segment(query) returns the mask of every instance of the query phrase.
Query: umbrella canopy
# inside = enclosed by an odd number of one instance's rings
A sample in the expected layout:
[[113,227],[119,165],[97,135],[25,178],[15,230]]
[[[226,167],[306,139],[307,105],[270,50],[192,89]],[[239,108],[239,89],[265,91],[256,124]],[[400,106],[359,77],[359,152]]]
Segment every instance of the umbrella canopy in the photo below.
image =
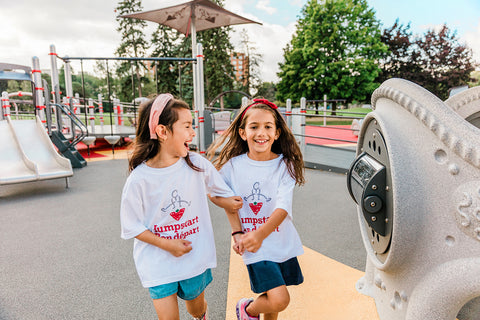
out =
[[261,23],[248,19],[233,13],[208,0],[193,0],[170,6],[167,6],[159,9],[133,13],[119,16],[123,18],[133,18],[155,22],[172,28],[188,36],[188,34],[196,31],[200,31],[218,27],[240,24],[253,23],[261,24]]
[[[133,13],[119,16],[122,18],[133,18],[155,22],[172,28],[187,36],[191,33],[192,49],[192,58],[197,58],[196,31],[200,31],[219,27],[239,24],[254,23],[261,24],[261,23],[245,18],[231,12],[208,0],[194,0],[179,3],[170,1],[170,5],[166,5],[162,8],[154,10]],[[203,85],[203,64],[197,63],[196,67],[193,68],[194,108],[200,112],[195,112],[195,123],[199,123],[200,135],[200,152],[204,151],[203,138],[203,121],[197,121],[201,118],[203,119],[204,98]]]

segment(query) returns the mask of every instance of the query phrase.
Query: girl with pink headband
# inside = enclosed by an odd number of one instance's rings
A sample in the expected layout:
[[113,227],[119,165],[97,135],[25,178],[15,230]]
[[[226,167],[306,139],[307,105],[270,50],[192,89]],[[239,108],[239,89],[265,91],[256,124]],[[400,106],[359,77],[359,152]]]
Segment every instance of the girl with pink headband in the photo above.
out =
[[[210,162],[198,154],[189,151],[189,145],[195,135],[192,125],[192,115],[189,107],[184,101],[175,99],[171,94],[162,94],[140,108],[134,147],[129,159],[129,168],[130,174],[123,189],[120,214],[121,220],[121,237],[125,239],[134,238],[133,254],[137,271],[143,286],[148,288],[159,319],[179,319],[177,296],[186,301],[187,311],[196,319],[207,319],[207,305],[204,294],[204,290],[212,280],[211,269],[216,267],[216,254],[207,196],[219,206],[230,212],[237,212],[243,201],[233,193]],[[237,226],[235,216],[229,214],[228,218],[232,224],[232,228]]]

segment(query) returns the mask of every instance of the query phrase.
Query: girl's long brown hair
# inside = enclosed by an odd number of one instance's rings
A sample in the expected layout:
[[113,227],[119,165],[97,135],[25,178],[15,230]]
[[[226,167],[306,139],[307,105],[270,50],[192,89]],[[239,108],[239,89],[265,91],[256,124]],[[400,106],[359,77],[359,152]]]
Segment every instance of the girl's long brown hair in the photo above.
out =
[[243,111],[247,108],[254,109],[261,109],[271,112],[274,117],[276,127],[281,132],[278,138],[272,145],[272,152],[279,154],[283,154],[283,159],[288,169],[289,173],[299,186],[305,184],[304,173],[304,165],[302,153],[295,138],[278,109],[274,109],[267,105],[262,103],[257,103],[250,106],[250,105],[239,111],[236,117],[225,132],[207,149],[207,157],[211,160],[214,158],[216,150],[225,144],[218,156],[212,161],[216,168],[219,169],[232,158],[248,151],[248,144],[240,136],[239,129],[245,129],[246,122],[249,114],[249,109],[242,118]]
[[[131,155],[129,158],[129,170],[130,172],[143,162],[155,157],[160,150],[161,147],[158,139],[151,139],[150,136],[149,121],[151,108],[155,99],[152,99],[139,107],[139,111],[137,124],[136,135],[132,148],[133,150]],[[178,109],[185,109],[190,110],[188,104],[182,100],[176,99],[171,99],[165,107],[159,118],[159,124],[165,125],[170,132],[173,132],[173,125],[178,119]],[[203,171],[193,164],[187,153],[185,159],[189,167],[196,171]]]

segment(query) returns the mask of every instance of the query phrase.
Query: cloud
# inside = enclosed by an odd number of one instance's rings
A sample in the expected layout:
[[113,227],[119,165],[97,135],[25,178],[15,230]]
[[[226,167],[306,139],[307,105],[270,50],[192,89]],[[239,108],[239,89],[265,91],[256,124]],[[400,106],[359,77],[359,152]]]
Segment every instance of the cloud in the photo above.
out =
[[[50,69],[49,47],[53,43],[59,56],[112,57],[121,40],[117,30],[118,24],[114,10],[118,4],[118,0],[93,0],[71,1],[66,5],[59,5],[60,1],[56,0],[44,0],[40,2],[32,0],[15,0],[5,5],[2,9],[2,24],[9,27],[5,32],[0,32],[0,52],[1,62],[31,66],[33,56],[39,57],[41,69]],[[251,40],[257,48],[258,53],[263,55],[263,61],[260,78],[264,81],[278,81],[276,74],[279,70],[278,65],[283,59],[283,50],[289,41],[295,29],[293,24],[283,25],[264,23],[263,26],[251,24],[232,26],[233,31],[231,35],[232,43],[239,47],[239,36],[242,29],[247,29]],[[275,14],[276,4],[268,0],[224,0],[226,9],[240,15],[256,21],[263,22],[261,18]],[[151,10],[162,6],[155,0],[142,0],[144,10]],[[148,21],[145,36],[150,40],[151,33],[157,25]],[[79,62],[71,63],[75,71],[81,70]],[[90,71],[89,62],[84,61],[85,71]],[[296,2],[300,0],[288,0]],[[253,13],[247,13],[246,9]]]
[[248,33],[249,39],[257,49],[257,53],[261,54],[263,58],[263,62],[260,67],[260,77],[262,81],[271,82],[279,82],[277,74],[280,70],[278,64],[283,61],[283,50],[290,41],[295,30],[295,21],[285,26],[274,24],[265,23],[261,18],[255,15],[245,12],[244,7],[250,5],[252,1],[246,0],[226,0],[225,5],[226,9],[245,17],[262,23],[264,25],[249,24],[232,26],[233,31],[231,35],[232,44],[238,49],[240,46],[240,34],[241,30],[246,29]]
[[27,1],[19,0],[2,8],[2,24],[11,27],[12,32],[0,32],[0,56],[3,62],[32,66],[32,56],[39,56],[41,68],[50,69],[49,45],[56,44],[58,55],[81,56],[112,56],[115,49],[118,45],[120,39],[115,30],[116,26],[114,8],[117,4],[117,0],[105,0],[101,1],[95,0],[69,1],[67,5],[62,4],[57,0],[45,0],[41,2],[31,0]]
[[[464,36],[460,37],[460,41],[466,43],[468,47],[472,49],[473,53],[473,57],[476,62],[480,64],[480,18],[477,27],[474,29],[466,32]],[[480,66],[476,69],[480,71]]]
[[420,31],[421,30],[422,35],[426,33],[427,31],[432,30],[437,33],[442,29],[444,24],[425,24],[417,26]]
[[300,8],[302,8],[304,4],[304,0],[289,0],[289,3],[294,6],[296,6]]
[[276,13],[277,11],[277,9],[273,7],[269,6],[270,2],[269,0],[259,0],[255,6],[258,9],[266,12],[271,15]]

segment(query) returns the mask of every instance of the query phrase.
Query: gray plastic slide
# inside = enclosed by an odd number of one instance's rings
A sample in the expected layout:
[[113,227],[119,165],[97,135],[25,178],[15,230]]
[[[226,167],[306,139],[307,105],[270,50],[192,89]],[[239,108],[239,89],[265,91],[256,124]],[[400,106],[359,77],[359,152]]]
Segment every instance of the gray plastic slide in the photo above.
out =
[[6,120],[0,121],[0,184],[9,184],[41,180],[60,178],[66,178],[68,188],[68,177],[72,176],[73,172],[70,160],[58,154],[49,137],[43,125],[38,117],[34,120],[12,120],[8,116]]

